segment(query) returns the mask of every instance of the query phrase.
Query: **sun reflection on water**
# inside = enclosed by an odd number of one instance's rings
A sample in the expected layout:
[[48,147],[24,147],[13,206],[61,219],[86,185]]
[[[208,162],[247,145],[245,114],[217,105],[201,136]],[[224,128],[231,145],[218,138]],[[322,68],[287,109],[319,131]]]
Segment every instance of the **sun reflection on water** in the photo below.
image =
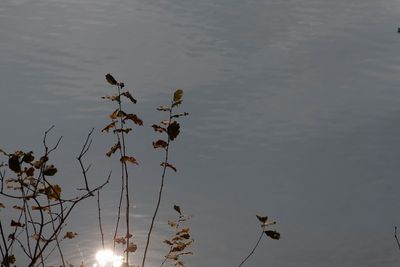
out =
[[96,254],[95,258],[96,258],[97,263],[94,264],[93,267],[121,267],[123,262],[123,258],[122,256],[114,255],[113,251],[108,249],[106,250],[99,250]]

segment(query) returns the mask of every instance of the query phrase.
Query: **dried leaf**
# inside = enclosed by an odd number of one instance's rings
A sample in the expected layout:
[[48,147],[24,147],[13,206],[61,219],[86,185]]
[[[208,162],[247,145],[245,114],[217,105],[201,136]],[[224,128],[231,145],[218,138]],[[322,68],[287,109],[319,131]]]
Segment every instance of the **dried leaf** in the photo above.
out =
[[24,154],[23,158],[22,159],[23,162],[28,163],[32,162],[34,159],[33,152],[31,151],[29,152]]
[[10,255],[9,257],[8,255],[7,262],[10,264],[14,264],[16,261],[16,257],[14,255]]
[[123,111],[118,108],[118,109],[115,110],[110,116],[110,118],[114,120],[120,117],[125,117],[127,114]]
[[131,120],[136,124],[140,126],[144,125],[143,124],[143,121],[135,114],[125,114],[125,119],[124,117],[123,121],[130,120]]
[[126,97],[132,102],[136,104],[137,102],[138,101],[134,98],[133,97],[130,93],[130,92],[127,91],[120,94]]
[[176,167],[171,164],[166,162],[162,162],[160,165],[160,166],[167,167],[171,168],[173,171],[177,172],[177,171]]
[[49,176],[54,176],[57,172],[57,168],[53,165],[49,165],[47,166],[46,166],[43,172],[44,175]]
[[35,169],[32,167],[31,167],[27,169],[26,168],[25,172],[27,176],[33,176],[34,174]]
[[112,85],[117,85],[118,83],[113,76],[109,73],[105,75],[105,77],[108,83],[110,83]]
[[168,106],[164,105],[161,106],[156,109],[159,111],[170,111],[170,108]]
[[180,206],[176,205],[175,205],[173,207],[175,211],[179,213],[181,216],[181,211]]
[[275,231],[270,230],[263,232],[268,236],[273,239],[278,240],[280,239],[280,233],[279,233]]
[[11,220],[11,224],[9,224],[13,227],[24,227],[25,225],[19,222],[17,222],[13,220]]
[[188,116],[190,114],[187,112],[182,112],[184,113],[175,114],[171,117],[174,118],[176,118],[184,116]]
[[36,210],[49,211],[49,206],[38,206],[32,205],[32,210]]
[[13,208],[19,210],[24,210],[24,208],[20,206],[16,205],[14,205]]
[[173,244],[174,243],[169,240],[164,240],[163,242],[168,245],[172,246]]
[[106,154],[109,158],[112,154],[113,154],[119,149],[121,148],[120,142],[119,142],[112,147],[111,148]]
[[179,89],[174,92],[173,101],[175,102],[180,101],[183,95],[183,90]]
[[46,195],[49,200],[59,200],[61,196],[61,191],[62,191],[60,186],[56,184],[52,186],[46,187],[45,192]]
[[129,156],[124,156],[122,157],[121,157],[120,161],[123,162],[127,162],[138,165],[138,161],[133,157]]
[[133,128],[125,128],[123,129],[116,129],[112,132],[117,133],[121,133],[122,132],[127,134],[128,133],[133,130],[131,129]]
[[120,99],[121,98],[117,95],[110,95],[112,96],[107,95],[100,98],[104,99],[108,99],[112,101],[119,101]]
[[152,128],[157,132],[161,132],[159,133],[166,132],[167,130],[167,129],[158,125],[154,124],[153,123]]
[[73,232],[66,232],[65,236],[64,234],[64,239],[67,239],[65,238],[71,239],[75,238],[78,234],[79,233]]
[[0,208],[5,208],[5,205],[2,203],[0,203]]
[[125,252],[130,252],[134,253],[137,249],[137,245],[131,242],[130,242],[127,249],[126,248]]
[[157,141],[152,143],[154,148],[166,148],[168,145],[168,143],[163,140],[159,140]]
[[106,126],[100,131],[102,132],[106,132],[108,133],[111,128],[115,128],[116,126],[116,121],[113,121],[113,122]]
[[263,224],[267,224],[266,223],[268,219],[268,216],[264,216],[256,215],[257,219]]
[[179,105],[184,101],[182,100],[178,100],[180,101],[177,101],[172,104],[172,108],[173,108]]
[[170,139],[172,141],[179,135],[180,131],[180,127],[179,123],[178,123],[174,121],[174,122],[171,123],[167,128],[167,132]]
[[21,172],[20,159],[18,155],[14,154],[12,154],[9,158],[8,165],[10,169],[16,173],[20,173]]
[[124,237],[117,237],[114,239],[117,244],[126,244],[126,238]]

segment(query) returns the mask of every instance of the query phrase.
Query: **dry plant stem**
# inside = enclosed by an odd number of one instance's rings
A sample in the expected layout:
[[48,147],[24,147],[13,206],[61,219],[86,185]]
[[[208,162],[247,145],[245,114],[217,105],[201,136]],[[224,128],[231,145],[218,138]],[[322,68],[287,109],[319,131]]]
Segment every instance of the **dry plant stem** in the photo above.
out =
[[265,224],[263,227],[262,225],[262,230],[260,235],[257,241],[257,242],[254,247],[249,254],[239,265],[239,267],[241,267],[252,255],[255,251],[259,244],[264,234],[265,228]]
[[397,226],[395,226],[394,233],[394,237],[398,246],[399,251],[400,249],[400,242],[398,238],[397,231]]
[[100,193],[101,192],[97,191],[97,198],[98,212],[98,216],[100,232],[101,236],[102,246],[103,250],[105,246],[104,245],[104,235],[102,227],[101,213],[100,202]]
[[[161,178],[161,182],[158,197],[156,208],[153,214],[150,227],[147,236],[146,244],[145,248],[141,267],[144,267],[145,265],[146,258],[150,240],[154,225],[155,220],[158,213],[159,207],[161,202],[164,185],[165,176],[167,167],[167,164],[164,164]],[[168,163],[170,139],[169,135],[167,135],[168,137],[166,149],[164,163]],[[172,117],[172,103],[169,112],[169,124],[171,123]]]
[[[182,215],[179,215],[179,218],[177,223],[175,227],[176,230],[178,230],[180,225],[180,220],[182,217]],[[166,256],[160,266],[160,267],[164,267],[163,266],[166,262],[168,258]],[[173,245],[170,245],[170,249],[168,253],[166,254],[169,255],[170,255],[171,251],[172,253]]]

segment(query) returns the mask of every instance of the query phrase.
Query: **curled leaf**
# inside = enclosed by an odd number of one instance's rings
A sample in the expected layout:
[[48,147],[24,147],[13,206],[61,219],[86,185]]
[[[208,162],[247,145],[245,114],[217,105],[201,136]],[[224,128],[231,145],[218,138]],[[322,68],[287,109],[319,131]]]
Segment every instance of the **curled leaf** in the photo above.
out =
[[5,205],[2,203],[0,203],[0,208],[5,208]]
[[121,148],[120,142],[119,142],[112,147],[111,148],[106,154],[109,158],[112,154],[113,154],[119,149]]
[[268,231],[263,232],[268,236],[273,239],[278,240],[280,239],[280,233],[277,232],[272,230],[268,230]]
[[128,162],[133,164],[138,165],[138,161],[133,157],[129,156],[125,156],[121,157],[120,161],[123,162]]
[[25,225],[19,222],[17,222],[13,220],[11,220],[11,224],[9,224],[13,227],[24,227]]
[[125,252],[132,252],[132,253],[136,251],[137,249],[137,245],[131,242],[130,242],[127,249],[126,248]]
[[173,207],[175,211],[179,213],[181,215],[182,214],[181,211],[180,207],[181,206],[175,205]]
[[137,102],[138,101],[134,98],[133,97],[130,93],[131,92],[127,91],[120,94],[124,96],[127,98],[132,102],[136,104]]
[[57,168],[53,165],[49,165],[47,166],[46,166],[43,172],[44,175],[49,176],[54,176],[57,172]]
[[263,224],[267,224],[266,223],[268,219],[268,216],[264,216],[256,215],[257,219]]
[[168,143],[163,140],[157,140],[157,141],[152,143],[154,148],[166,148],[168,145]]
[[111,128],[115,128],[116,124],[116,121],[113,121],[113,122],[106,126],[100,131],[102,132],[106,132],[108,133]]
[[130,120],[134,122],[136,124],[142,126],[143,124],[143,120],[142,120],[135,114],[125,114],[125,119],[124,117],[123,121]]
[[164,105],[161,106],[156,109],[159,111],[170,111],[170,108],[168,106]]
[[174,118],[176,118],[184,116],[188,116],[190,114],[187,112],[182,112],[184,113],[175,114],[171,117]]
[[75,232],[66,232],[65,236],[64,234],[64,239],[67,239],[65,238],[71,239],[75,238],[78,234]]
[[105,75],[105,77],[108,83],[110,83],[112,85],[117,85],[118,83],[113,76],[109,73]]
[[166,162],[163,162],[159,165],[163,167],[168,167],[172,169],[173,171],[177,172],[177,170],[175,166],[171,164]]
[[24,154],[23,158],[22,159],[23,162],[28,163],[32,162],[34,159],[33,152],[31,151],[29,152]]
[[166,132],[167,130],[167,129],[158,125],[154,124],[153,123],[152,128],[157,132],[161,132],[159,133]]

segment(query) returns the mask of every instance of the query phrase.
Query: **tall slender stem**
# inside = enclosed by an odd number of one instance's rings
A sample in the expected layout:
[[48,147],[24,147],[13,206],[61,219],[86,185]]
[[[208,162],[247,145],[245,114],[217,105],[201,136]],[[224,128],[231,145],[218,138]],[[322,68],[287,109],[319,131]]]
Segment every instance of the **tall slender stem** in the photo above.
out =
[[265,229],[265,225],[264,227],[263,225],[261,233],[255,245],[249,254],[239,265],[239,267],[241,267],[252,255],[255,251],[259,244],[264,234]]

